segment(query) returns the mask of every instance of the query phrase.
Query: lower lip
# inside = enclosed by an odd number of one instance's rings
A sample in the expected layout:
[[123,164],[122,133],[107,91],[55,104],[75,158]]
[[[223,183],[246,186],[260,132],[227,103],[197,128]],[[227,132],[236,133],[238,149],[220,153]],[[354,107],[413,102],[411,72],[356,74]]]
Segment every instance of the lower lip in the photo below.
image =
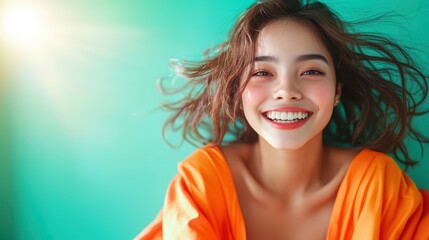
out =
[[310,120],[311,115],[306,118],[307,119],[296,121],[298,122],[285,123],[281,123],[273,121],[265,117],[269,124],[277,129],[284,130],[291,130],[296,129],[300,127],[305,124],[308,120],[309,118]]

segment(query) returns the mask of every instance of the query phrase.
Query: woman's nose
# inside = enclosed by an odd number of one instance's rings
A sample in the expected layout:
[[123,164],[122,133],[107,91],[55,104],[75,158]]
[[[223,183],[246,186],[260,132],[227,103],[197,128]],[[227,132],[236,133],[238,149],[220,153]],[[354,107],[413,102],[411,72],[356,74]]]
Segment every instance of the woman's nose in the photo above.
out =
[[276,100],[298,100],[302,98],[302,94],[299,88],[295,82],[290,79],[283,79],[279,84],[273,94],[273,98]]

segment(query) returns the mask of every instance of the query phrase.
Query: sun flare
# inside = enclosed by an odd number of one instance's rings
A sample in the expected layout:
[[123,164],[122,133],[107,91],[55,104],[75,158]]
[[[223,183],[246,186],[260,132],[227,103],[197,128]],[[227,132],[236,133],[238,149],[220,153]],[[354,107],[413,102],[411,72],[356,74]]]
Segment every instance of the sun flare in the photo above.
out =
[[7,6],[2,10],[1,15],[0,23],[1,31],[1,35],[3,39],[7,45],[21,48],[30,47],[36,46],[42,42],[48,29],[48,25],[44,18],[43,12],[39,9],[33,6],[22,6],[19,5],[15,6]]

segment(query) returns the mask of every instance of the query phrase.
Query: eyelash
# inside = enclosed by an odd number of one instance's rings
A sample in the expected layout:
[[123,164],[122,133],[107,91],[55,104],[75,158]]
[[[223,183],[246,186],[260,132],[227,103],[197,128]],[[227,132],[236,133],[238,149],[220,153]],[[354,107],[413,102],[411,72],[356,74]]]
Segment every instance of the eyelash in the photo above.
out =
[[256,77],[260,77],[269,76],[272,75],[267,71],[259,70],[261,71],[257,71],[252,74],[252,76]]
[[[309,76],[316,75],[324,75],[324,73],[320,71],[313,69],[308,70],[304,71],[301,75],[303,76],[304,75],[311,75]],[[255,77],[261,77],[268,76],[272,75],[269,72],[265,71],[257,71],[251,75]]]
[[304,71],[301,75],[324,75],[324,73],[320,71],[313,69],[308,70]]

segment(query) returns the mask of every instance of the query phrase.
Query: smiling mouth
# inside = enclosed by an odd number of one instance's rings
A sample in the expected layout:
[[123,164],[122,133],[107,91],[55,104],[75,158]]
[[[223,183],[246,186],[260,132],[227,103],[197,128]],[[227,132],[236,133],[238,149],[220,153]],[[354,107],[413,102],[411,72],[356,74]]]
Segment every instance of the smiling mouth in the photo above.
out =
[[269,111],[262,114],[269,120],[278,123],[288,124],[289,123],[294,123],[298,122],[303,121],[310,117],[313,114],[310,112],[294,112],[274,111]]

